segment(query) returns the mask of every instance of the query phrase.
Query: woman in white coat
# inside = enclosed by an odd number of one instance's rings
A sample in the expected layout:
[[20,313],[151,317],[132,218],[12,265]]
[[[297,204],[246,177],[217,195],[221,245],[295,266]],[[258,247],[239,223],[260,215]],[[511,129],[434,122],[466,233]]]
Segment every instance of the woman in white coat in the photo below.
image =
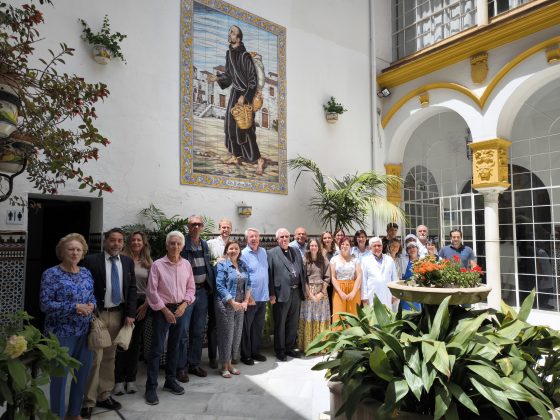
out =
[[392,257],[381,252],[383,251],[382,240],[378,237],[374,237],[370,239],[369,243],[372,254],[362,258],[362,280],[361,297],[363,305],[372,305],[375,296],[390,309],[393,305],[399,300],[393,297],[387,285],[391,282],[399,280],[395,264]]

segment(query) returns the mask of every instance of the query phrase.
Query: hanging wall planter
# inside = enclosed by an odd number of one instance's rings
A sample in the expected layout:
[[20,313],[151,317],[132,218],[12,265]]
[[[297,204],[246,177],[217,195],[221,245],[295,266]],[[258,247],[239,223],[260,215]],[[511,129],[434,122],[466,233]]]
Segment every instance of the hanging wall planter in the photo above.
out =
[[15,142],[6,142],[5,145],[0,146],[0,172],[2,173],[11,174],[19,172],[23,167],[25,163],[26,156],[25,149]]
[[102,45],[96,45],[92,47],[92,56],[95,62],[99,64],[104,65],[108,64],[111,60],[111,55],[109,49]]
[[8,82],[4,77],[0,76],[0,138],[9,137],[11,133],[15,131],[17,127],[18,112],[21,102],[17,95],[17,90],[11,85]]
[[123,56],[120,43],[128,36],[118,32],[114,33],[110,33],[110,25],[108,15],[105,14],[100,32],[94,33],[86,22],[82,19],[79,20],[83,27],[81,38],[93,47],[93,51],[92,58],[98,63],[104,65],[108,64],[111,60],[111,58],[117,58],[126,63],[126,61]]
[[326,104],[322,105],[325,112],[326,121],[331,124],[335,124],[338,120],[338,115],[343,113],[347,111],[340,103],[336,102],[335,98],[331,96],[330,100]]
[[325,117],[326,115],[326,121],[331,124],[335,124],[338,120],[338,114],[334,112],[326,112]]

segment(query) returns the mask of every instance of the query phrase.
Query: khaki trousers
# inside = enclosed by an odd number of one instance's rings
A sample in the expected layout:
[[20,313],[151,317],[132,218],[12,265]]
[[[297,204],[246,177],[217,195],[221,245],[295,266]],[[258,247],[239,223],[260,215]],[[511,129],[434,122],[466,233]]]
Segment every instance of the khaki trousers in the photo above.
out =
[[[115,384],[114,379],[115,366],[116,346],[111,346],[104,349],[93,350],[93,360],[91,370],[88,379],[83,406],[86,407],[94,407],[97,401],[101,401],[105,400],[110,396]],[[112,312],[104,311],[100,311],[100,317],[107,327],[112,340],[116,337],[122,325],[122,311],[116,311]]]

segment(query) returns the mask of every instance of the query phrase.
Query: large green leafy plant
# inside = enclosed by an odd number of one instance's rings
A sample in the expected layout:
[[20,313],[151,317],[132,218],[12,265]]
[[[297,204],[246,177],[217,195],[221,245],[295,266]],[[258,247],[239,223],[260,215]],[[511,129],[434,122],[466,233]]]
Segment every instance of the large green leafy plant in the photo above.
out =
[[325,177],[317,164],[312,160],[299,156],[288,161],[289,168],[298,171],[295,184],[303,173],[312,174],[315,194],[310,198],[309,207],[315,211],[324,227],[333,232],[340,228],[350,231],[355,227],[366,229],[367,216],[371,213],[384,220],[392,220],[405,219],[404,214],[401,209],[388,201],[385,192],[386,188],[398,188],[403,180],[398,176],[379,174],[373,171],[368,171],[360,174],[346,175],[341,179]]
[[0,316],[0,325],[4,327],[0,328],[0,407],[6,405],[6,410],[0,419],[4,420],[37,418],[46,419],[59,419],[49,409],[49,405],[41,386],[48,384],[51,375],[57,376],[66,374],[65,369],[70,369],[73,375],[74,369],[79,367],[80,363],[69,356],[67,348],[61,347],[55,336],[45,336],[36,328],[28,323],[31,318],[26,312],[22,311],[14,314]]
[[[149,240],[153,259],[160,258],[166,254],[165,240],[168,233],[172,231],[179,231],[186,236],[188,233],[188,218],[182,218],[178,215],[174,215],[170,217],[166,216],[164,212],[151,203],[147,208],[140,210],[139,215],[146,220],[148,224],[143,223],[123,226],[123,229],[129,234],[135,231],[141,231],[145,232]],[[204,239],[211,235],[216,226],[212,219],[203,216],[204,228],[201,235]]]
[[449,297],[438,306],[425,306],[421,312],[391,312],[376,298],[373,306],[361,309],[356,317],[348,313],[339,323],[340,331],[325,331],[310,344],[306,354],[315,354],[326,350],[332,354],[326,360],[317,364],[313,370],[328,369],[327,376],[344,384],[343,393],[344,404],[337,415],[344,413],[350,419],[360,401],[375,399],[381,402],[377,414],[382,418],[388,418],[400,411],[405,411],[450,419],[469,418],[476,416],[487,419],[496,418],[523,418],[537,413],[544,418],[550,418],[549,410],[560,404],[560,387],[558,376],[560,369],[560,336],[558,332],[547,327],[530,325],[526,321],[535,296],[534,291],[523,303],[519,313],[503,303],[499,312],[469,310],[459,306],[448,306]]
[[[93,123],[97,117],[95,105],[110,94],[104,83],[87,83],[82,77],[65,73],[60,68],[75,50],[62,42],[57,50],[49,50],[45,57],[39,56],[34,49],[42,39],[38,29],[43,20],[43,15],[34,4],[25,4],[19,7],[0,1],[0,77],[3,83],[14,91],[19,103],[19,116],[16,120],[17,130],[11,137],[19,139],[24,138],[29,146],[25,156],[27,178],[39,192],[54,194],[70,179],[77,180],[80,188],[100,193],[113,191],[107,182],[95,180],[82,169],[84,164],[99,158],[99,149],[108,145],[110,141],[100,133]],[[2,174],[0,178],[0,201],[10,198],[13,188],[13,177]],[[12,143],[13,138],[0,139],[0,151]],[[51,0],[38,0],[42,4]]]

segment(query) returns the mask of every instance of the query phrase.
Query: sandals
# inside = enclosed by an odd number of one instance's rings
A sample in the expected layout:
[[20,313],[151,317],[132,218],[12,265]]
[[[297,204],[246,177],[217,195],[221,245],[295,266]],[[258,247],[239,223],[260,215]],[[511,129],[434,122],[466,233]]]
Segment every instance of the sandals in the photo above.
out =
[[222,370],[221,372],[221,376],[224,378],[230,378],[232,377],[229,371],[227,370]]
[[241,373],[238,369],[234,368],[233,368],[229,370],[230,373],[234,375],[240,375]]

